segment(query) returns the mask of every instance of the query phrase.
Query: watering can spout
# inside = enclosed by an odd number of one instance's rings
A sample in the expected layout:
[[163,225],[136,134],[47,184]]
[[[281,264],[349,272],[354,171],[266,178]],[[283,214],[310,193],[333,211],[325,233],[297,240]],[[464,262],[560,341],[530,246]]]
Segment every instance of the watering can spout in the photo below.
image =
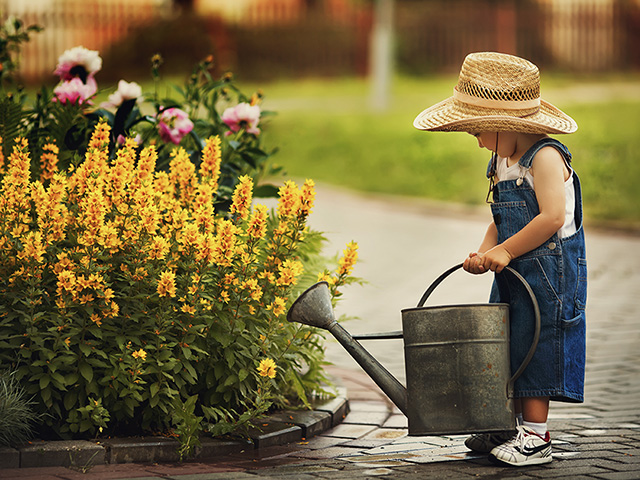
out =
[[323,329],[329,331],[356,361],[402,412],[408,416],[407,389],[356,340],[336,321],[331,302],[330,291],[326,282],[319,282],[309,288],[296,300],[287,313],[287,320]]

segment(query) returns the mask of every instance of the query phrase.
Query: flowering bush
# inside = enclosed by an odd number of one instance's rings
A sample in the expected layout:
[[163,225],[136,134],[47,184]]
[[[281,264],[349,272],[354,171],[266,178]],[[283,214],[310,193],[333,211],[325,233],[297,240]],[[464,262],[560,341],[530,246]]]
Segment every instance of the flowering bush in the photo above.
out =
[[[108,143],[109,158],[114,158],[116,150],[128,137],[135,137],[139,147],[155,145],[158,157],[156,169],[168,171],[174,144],[185,148],[196,168],[201,163],[206,137],[220,135],[223,143],[218,198],[221,207],[228,208],[231,194],[239,177],[247,173],[258,183],[261,178],[278,172],[267,163],[271,153],[262,148],[259,124],[266,112],[260,110],[261,96],[258,92],[248,97],[239,90],[229,73],[216,80],[209,74],[213,66],[213,57],[206,58],[196,66],[182,87],[173,86],[174,97],[160,97],[162,57],[155,55],[150,64],[152,77],[155,87],[153,92],[144,92],[139,84],[120,79],[117,89],[97,107],[93,104],[98,90],[97,77],[103,65],[98,52],[79,46],[66,51],[60,56],[54,73],[59,76],[59,83],[51,91],[43,86],[34,102],[30,105],[25,94],[18,91],[16,95],[6,95],[0,106],[0,118],[4,119],[0,134],[4,139],[3,154],[6,158],[12,151],[14,139],[19,136],[28,140],[33,164],[32,170],[37,179],[42,173],[43,155],[47,156],[46,145],[53,143],[58,149],[59,168],[64,169],[81,161],[86,153],[90,133],[100,121],[106,121],[111,127]],[[255,192],[256,196],[275,196],[277,189],[270,185],[259,185]]]
[[[136,84],[122,81],[106,105],[117,113],[90,109],[91,96],[69,96],[73,82],[87,86],[100,67],[95,53],[76,48],[62,56],[56,72],[62,77],[56,103],[49,94],[40,95],[33,110],[24,112],[13,96],[5,95],[0,112],[9,120],[0,141],[0,369],[10,369],[37,403],[37,413],[47,413],[41,435],[74,438],[92,435],[172,431],[181,438],[181,455],[190,453],[202,431],[218,434],[241,431],[250,421],[273,406],[308,405],[310,392],[325,393],[323,337],[314,328],[285,321],[285,311],[302,288],[319,278],[329,281],[336,296],[338,287],[355,280],[349,275],[357,257],[357,245],[349,244],[337,270],[329,272],[319,254],[323,238],[305,225],[314,203],[314,184],[309,179],[300,187],[290,180],[277,189],[278,203],[276,211],[255,203],[257,179],[266,168],[267,155],[259,147],[257,103],[237,108],[228,124],[217,114],[218,102],[232,87],[229,81],[188,82],[181,105],[164,100],[154,115],[142,115],[137,108],[142,96]],[[56,122],[66,122],[64,135],[56,130]],[[208,120],[193,115],[205,109]]]

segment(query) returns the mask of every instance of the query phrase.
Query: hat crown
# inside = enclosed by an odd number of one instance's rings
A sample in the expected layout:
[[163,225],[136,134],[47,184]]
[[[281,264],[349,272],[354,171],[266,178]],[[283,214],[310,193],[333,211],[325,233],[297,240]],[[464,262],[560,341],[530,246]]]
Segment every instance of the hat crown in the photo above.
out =
[[538,68],[532,63],[522,58],[510,55],[493,52],[480,52],[467,55],[461,68],[456,90],[464,94],[481,99],[504,101],[525,101],[540,99],[540,77]]

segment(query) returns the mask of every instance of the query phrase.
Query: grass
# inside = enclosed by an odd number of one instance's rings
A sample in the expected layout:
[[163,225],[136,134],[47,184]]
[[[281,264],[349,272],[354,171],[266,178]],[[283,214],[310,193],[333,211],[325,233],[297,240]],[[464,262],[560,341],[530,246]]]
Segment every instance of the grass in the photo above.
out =
[[[419,132],[412,127],[413,118],[424,108],[450,95],[456,77],[435,77],[431,78],[395,78],[390,108],[382,113],[369,108],[367,83],[363,80],[352,79],[281,82],[261,86],[266,96],[263,107],[278,112],[264,128],[265,144],[280,147],[273,161],[283,166],[289,177],[307,178],[360,191],[411,196],[468,204],[484,203],[487,186],[485,171],[490,153],[478,149],[476,139],[464,134]],[[640,122],[640,78],[636,76],[584,78],[576,82],[565,76],[552,76],[543,86],[543,96],[573,116],[580,127],[577,134],[556,136],[568,145],[574,156],[574,167],[582,180],[586,217],[593,223],[617,225],[640,229],[640,191],[635,184],[640,177],[640,164],[636,158],[640,143],[637,127]],[[257,86],[246,85],[247,91]]]

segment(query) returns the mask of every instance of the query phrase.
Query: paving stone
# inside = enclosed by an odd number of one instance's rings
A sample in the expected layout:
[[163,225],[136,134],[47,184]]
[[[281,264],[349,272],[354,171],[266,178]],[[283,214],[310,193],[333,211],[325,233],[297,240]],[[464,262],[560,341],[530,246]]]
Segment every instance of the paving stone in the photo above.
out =
[[322,449],[301,451],[294,454],[296,457],[312,459],[325,459],[343,457],[350,457],[361,452],[359,449],[342,446],[335,446]]
[[174,439],[162,437],[131,437],[129,438],[114,438],[105,440],[101,443],[107,448],[107,461],[112,464],[123,463],[167,462],[175,462],[179,460],[179,456],[178,451],[179,443]]
[[387,411],[379,412],[355,411],[352,410],[345,418],[342,423],[347,424],[357,424],[374,425],[380,427],[386,422],[390,415]]
[[384,428],[408,428],[408,420],[406,416],[402,414],[392,414],[383,425]]
[[332,414],[324,411],[287,411],[275,413],[269,416],[269,420],[295,425],[302,429],[302,437],[306,438],[310,438],[323,432],[332,427]]
[[343,438],[335,437],[318,436],[310,439],[301,441],[296,443],[296,445],[302,448],[315,449],[325,448],[341,444],[345,444],[348,440]]
[[385,412],[392,413],[394,406],[384,402],[380,401],[372,401],[354,400],[356,401],[349,400],[350,407],[352,411],[363,412]]
[[380,454],[388,454],[398,452],[406,452],[420,450],[432,450],[442,448],[435,445],[422,442],[409,442],[405,443],[395,443],[384,445],[374,448],[368,449],[367,454],[375,455]]
[[16,449],[8,447],[0,447],[0,471],[7,469],[20,468],[20,452]]
[[68,441],[35,442],[19,448],[20,456],[20,467],[25,468],[54,466],[73,466],[83,468],[105,463],[105,448],[93,442],[82,440],[66,440]]
[[193,458],[196,459],[203,459],[222,456],[230,453],[237,452],[247,448],[254,448],[251,444],[247,442],[224,440],[205,437],[200,438],[201,446],[197,448]]
[[341,424],[322,434],[322,436],[343,438],[348,439],[354,439],[359,438],[373,431],[375,427],[368,425]]
[[339,425],[350,411],[349,403],[343,390],[343,395],[337,397],[333,399],[325,401],[320,401],[312,402],[313,409],[316,411],[325,412],[330,414],[332,419],[332,426]]
[[301,441],[302,437],[302,430],[299,426],[278,422],[271,421],[264,423],[257,424],[257,426],[250,430],[249,435],[256,448],[261,448],[288,443]]

